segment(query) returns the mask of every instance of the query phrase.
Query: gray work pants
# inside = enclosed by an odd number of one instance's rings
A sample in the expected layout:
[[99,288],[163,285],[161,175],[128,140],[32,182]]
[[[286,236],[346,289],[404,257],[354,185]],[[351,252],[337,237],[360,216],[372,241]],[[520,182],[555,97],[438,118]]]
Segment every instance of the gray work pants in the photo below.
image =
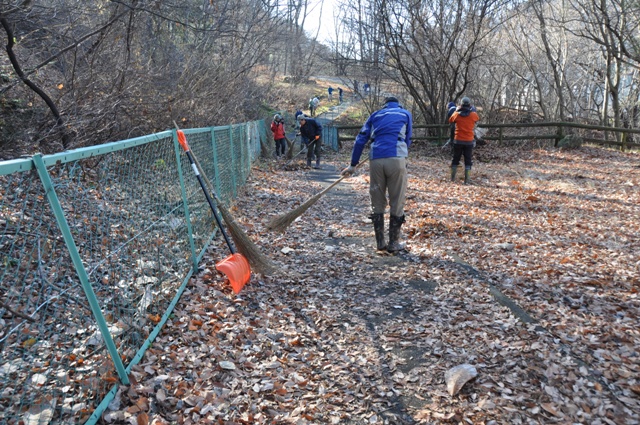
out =
[[370,165],[370,195],[372,214],[384,214],[387,204],[387,191],[388,193],[388,203],[390,207],[390,214],[394,216],[400,217],[404,215],[404,209],[406,198],[407,178],[406,157],[391,157],[371,160]]

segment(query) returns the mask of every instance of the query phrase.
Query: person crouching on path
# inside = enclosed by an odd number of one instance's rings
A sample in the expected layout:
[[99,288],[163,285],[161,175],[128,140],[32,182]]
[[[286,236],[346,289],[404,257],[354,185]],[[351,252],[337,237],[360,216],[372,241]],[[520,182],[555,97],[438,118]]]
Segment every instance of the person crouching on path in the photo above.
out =
[[284,121],[280,114],[275,114],[270,128],[273,133],[273,137],[275,142],[275,153],[276,159],[285,154],[286,148],[286,139]]
[[[412,116],[410,112],[401,107],[396,97],[391,96],[386,98],[383,108],[373,113],[367,120],[361,129],[354,144],[350,166],[341,171],[341,175],[352,175],[360,160],[360,157],[367,142],[371,139],[370,155],[370,197],[372,213],[369,217],[373,223],[375,233],[377,250],[385,250],[392,252],[403,250],[406,246],[399,242],[401,226],[405,221],[404,208],[406,200],[407,178],[407,159],[412,133]],[[389,243],[385,243],[384,224],[384,215],[387,204],[387,191],[390,210],[389,237]]]
[[464,184],[471,184],[470,175],[472,167],[472,159],[473,147],[475,146],[474,131],[476,124],[479,120],[479,117],[471,103],[469,97],[462,97],[461,105],[450,117],[448,122],[455,125],[454,150],[451,166],[451,181],[455,181],[456,172],[462,156],[464,155],[465,171],[465,177]]
[[322,126],[314,119],[309,118],[303,115],[298,116],[298,121],[300,124],[300,130],[301,136],[309,141],[307,147],[307,166],[311,166],[312,157],[315,154],[316,163],[314,168],[320,168],[320,156],[322,144],[321,135],[322,137]]

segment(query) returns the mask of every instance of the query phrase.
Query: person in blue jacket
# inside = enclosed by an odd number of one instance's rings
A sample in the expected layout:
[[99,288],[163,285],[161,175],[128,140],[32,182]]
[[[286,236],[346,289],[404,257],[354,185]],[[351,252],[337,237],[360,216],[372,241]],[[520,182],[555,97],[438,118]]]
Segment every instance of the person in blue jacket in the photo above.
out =
[[[447,106],[447,122],[456,110],[457,106],[455,102],[449,102]],[[450,124],[450,133],[448,143],[453,144],[455,133],[455,123],[451,123],[453,124]]]
[[[373,223],[375,233],[377,250],[386,250],[390,252],[396,252],[404,249],[405,245],[399,242],[401,226],[405,221],[404,208],[406,200],[407,178],[407,162],[408,150],[411,144],[412,128],[412,116],[409,111],[401,107],[397,98],[393,96],[385,97],[384,106],[369,117],[361,129],[354,143],[350,166],[341,171],[341,175],[352,175],[360,161],[360,157],[366,144],[371,140],[369,156],[370,160],[370,197],[372,213],[369,217]],[[390,210],[389,235],[389,243],[385,243],[384,222],[384,214],[388,203]]]
[[307,149],[307,166],[311,166],[312,157],[315,155],[316,163],[314,168],[320,168],[320,155],[322,144],[322,127],[320,123],[314,119],[309,118],[304,115],[298,116],[298,121],[300,124],[300,135],[308,140]]

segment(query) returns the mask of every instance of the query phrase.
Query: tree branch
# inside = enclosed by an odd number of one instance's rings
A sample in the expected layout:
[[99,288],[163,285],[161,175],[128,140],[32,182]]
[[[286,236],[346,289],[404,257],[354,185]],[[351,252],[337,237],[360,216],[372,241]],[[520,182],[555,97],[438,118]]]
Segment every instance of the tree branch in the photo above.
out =
[[14,69],[19,78],[30,88],[44,100],[56,119],[56,126],[59,127],[62,133],[62,144],[64,149],[66,149],[70,146],[71,139],[64,127],[64,121],[58,110],[56,105],[46,93],[26,76],[23,71],[13,49],[15,42],[15,37],[11,26],[5,17],[0,17],[0,23],[5,30],[8,39],[6,47],[7,54]]

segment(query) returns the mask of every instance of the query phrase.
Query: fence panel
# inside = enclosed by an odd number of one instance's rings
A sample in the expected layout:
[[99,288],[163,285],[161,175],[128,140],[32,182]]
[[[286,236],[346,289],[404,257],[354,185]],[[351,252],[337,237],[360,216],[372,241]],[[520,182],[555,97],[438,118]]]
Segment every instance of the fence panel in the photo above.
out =
[[[116,388],[159,330],[215,233],[215,225],[208,205],[186,157],[181,153],[173,130],[159,134],[42,157],[0,163],[0,360],[0,424],[57,424],[95,422]],[[186,130],[191,146],[209,177],[227,202],[235,192],[235,186],[246,180],[253,159],[259,155],[264,124],[251,123],[229,127]]]
[[94,405],[89,401],[102,394],[115,382],[115,374],[107,375],[105,369],[114,371],[106,352],[97,350],[78,351],[78,342],[94,337],[94,321],[55,219],[46,201],[46,195],[35,170],[0,176],[0,259],[2,266],[0,293],[0,397],[0,423],[47,423],[56,416],[60,423],[76,422],[70,418],[85,416]]

